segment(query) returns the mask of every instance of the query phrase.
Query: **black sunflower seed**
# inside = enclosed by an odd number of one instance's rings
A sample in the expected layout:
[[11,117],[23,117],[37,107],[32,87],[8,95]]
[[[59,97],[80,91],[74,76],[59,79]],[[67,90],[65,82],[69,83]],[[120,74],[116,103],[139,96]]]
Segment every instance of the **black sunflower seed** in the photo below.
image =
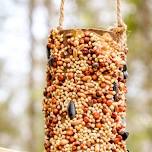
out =
[[47,81],[48,81],[52,80],[52,76],[51,73],[47,73]]
[[112,144],[115,142],[112,140],[112,139],[108,142]]
[[76,109],[75,105],[73,101],[69,101],[71,102],[68,104],[68,110],[67,108],[69,118],[72,119],[75,117],[76,113]]
[[118,86],[116,82],[114,82],[113,85],[113,91],[117,92],[116,93],[114,96],[114,101],[118,101]]
[[129,78],[128,77],[128,72],[126,71],[123,72],[124,78],[125,79]]
[[50,56],[50,49],[48,45],[47,46],[46,53],[47,53],[47,57],[49,60]]
[[128,138],[129,134],[129,132],[120,132],[119,134],[121,135],[123,140],[126,140]]
[[53,66],[53,65],[55,62],[55,58],[51,56],[48,61],[49,66]]
[[43,90],[43,94],[46,98],[47,95],[47,92],[46,87],[44,91]]
[[67,51],[71,56],[73,54],[73,50],[72,49],[68,49]]
[[127,71],[127,65],[124,65],[123,68],[123,72]]
[[113,92],[114,90],[117,94],[118,88],[117,83],[115,81],[113,84]]
[[93,65],[93,68],[99,68],[99,63],[93,63],[92,67]]

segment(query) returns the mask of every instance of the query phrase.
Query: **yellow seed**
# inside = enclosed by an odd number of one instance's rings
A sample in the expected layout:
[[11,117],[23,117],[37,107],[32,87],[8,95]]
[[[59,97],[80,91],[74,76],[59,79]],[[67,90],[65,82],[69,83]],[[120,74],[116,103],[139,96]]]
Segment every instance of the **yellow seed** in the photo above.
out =
[[65,145],[69,143],[68,140],[64,139],[62,139],[60,143],[61,145]]
[[86,95],[84,93],[78,92],[78,94],[77,92],[78,96],[85,98],[86,98]]
[[78,55],[78,53],[76,49],[74,49],[73,52],[73,56],[75,59]]
[[90,76],[84,76],[82,79],[82,81],[86,81],[85,82],[92,79],[92,77]]

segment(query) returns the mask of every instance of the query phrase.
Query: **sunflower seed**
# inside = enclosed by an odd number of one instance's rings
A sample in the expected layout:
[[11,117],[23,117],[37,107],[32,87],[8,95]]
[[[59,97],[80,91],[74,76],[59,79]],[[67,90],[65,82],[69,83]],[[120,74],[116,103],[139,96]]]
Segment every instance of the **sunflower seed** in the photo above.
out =
[[68,110],[67,108],[69,118],[72,119],[74,118],[76,114],[76,110],[75,105],[73,101],[69,101],[71,102],[68,104]]

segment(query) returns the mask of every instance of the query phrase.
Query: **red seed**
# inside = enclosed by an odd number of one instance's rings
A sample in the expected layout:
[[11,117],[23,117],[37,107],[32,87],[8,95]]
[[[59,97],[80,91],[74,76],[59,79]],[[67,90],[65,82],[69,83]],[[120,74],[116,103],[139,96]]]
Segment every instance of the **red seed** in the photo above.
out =
[[85,37],[84,40],[85,43],[89,43],[90,39],[89,37]]
[[118,133],[117,132],[117,131],[114,127],[112,130],[113,135],[114,134]]
[[85,55],[89,54],[89,52],[88,48],[84,48],[82,51],[83,54]]
[[85,113],[89,112],[88,111],[88,107],[84,107],[82,108]]
[[88,69],[91,75],[94,74],[94,70],[90,67]]
[[108,109],[105,108],[102,110],[104,114],[107,114],[108,113]]
[[115,138],[114,143],[117,144],[121,141],[120,138]]
[[97,112],[93,112],[93,116],[95,119],[99,119],[100,118],[100,114]]
[[89,70],[87,70],[83,73],[88,76],[90,75],[90,74]]
[[70,129],[66,131],[66,133],[68,136],[72,136],[74,134],[73,130]]
[[88,60],[87,63],[89,65],[93,64],[92,63],[92,61]]
[[92,77],[93,80],[96,81],[98,80],[98,77],[95,73]]
[[47,86],[51,86],[52,82],[51,81],[47,81]]
[[53,112],[54,114],[58,114],[59,113],[58,109],[54,109]]
[[107,100],[106,104],[109,108],[112,104],[114,102],[111,100]]
[[65,136],[65,139],[69,140],[70,138],[70,136]]
[[72,143],[76,141],[77,140],[73,137],[70,137],[69,140],[70,143]]
[[78,150],[77,149],[77,148],[74,144],[72,147],[72,151]]
[[117,113],[115,112],[113,112],[111,117],[114,118],[118,117],[117,116]]
[[98,98],[97,101],[99,103],[103,103],[103,99],[102,98]]
[[53,118],[52,121],[53,123],[57,123],[58,121],[58,119],[57,118]]
[[120,107],[115,108],[116,112],[123,112],[127,109],[123,106],[118,106]]
[[100,86],[101,88],[105,88],[106,87],[106,83],[101,83]]
[[121,143],[122,137],[121,135],[117,135],[114,141],[115,144],[118,144],[120,141]]
[[102,126],[102,124],[100,123],[96,123],[96,127],[99,128],[103,127]]
[[79,140],[78,142],[77,140],[74,144],[75,146],[79,146],[80,144]]
[[92,99],[92,101],[94,104],[97,103],[98,98],[96,101],[96,99]]
[[51,101],[53,103],[51,104],[56,104],[57,101],[55,97],[53,97]]
[[61,73],[58,77],[59,82],[60,81],[64,81],[65,79],[65,78]]
[[74,75],[75,74],[71,72],[67,74],[68,79],[73,79]]
[[96,96],[99,97],[101,97],[103,94],[101,90],[97,90],[96,92]]
[[89,123],[90,121],[88,117],[86,115],[83,119],[85,123]]
[[[62,146],[60,145],[58,145],[57,148],[58,150],[62,150]],[[49,151],[50,151],[50,150],[49,149]]]
[[107,99],[105,97],[102,102],[106,104],[107,103]]
[[56,90],[56,86],[54,85],[52,85],[50,91],[55,91]]

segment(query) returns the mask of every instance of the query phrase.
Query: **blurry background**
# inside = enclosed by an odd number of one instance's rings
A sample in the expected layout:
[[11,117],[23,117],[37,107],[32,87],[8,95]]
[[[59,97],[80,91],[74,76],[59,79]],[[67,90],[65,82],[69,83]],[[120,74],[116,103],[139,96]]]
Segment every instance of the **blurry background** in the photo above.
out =
[[[41,110],[42,108],[42,92],[44,87],[45,73],[45,65],[47,60],[46,55],[46,50],[47,36],[50,29],[58,25],[59,8],[60,0],[0,0],[0,147],[5,147],[20,150],[26,150],[29,152],[42,152],[43,148],[43,115]],[[128,40],[129,50],[128,59],[130,76],[128,82],[128,86],[129,90],[128,95],[128,114],[127,121],[130,134],[128,141],[128,148],[132,152],[150,152],[152,148],[152,67],[152,0],[122,0],[122,9],[123,15],[128,26]],[[66,0],[66,10],[65,27],[108,27],[115,23],[115,5],[114,0]]]

